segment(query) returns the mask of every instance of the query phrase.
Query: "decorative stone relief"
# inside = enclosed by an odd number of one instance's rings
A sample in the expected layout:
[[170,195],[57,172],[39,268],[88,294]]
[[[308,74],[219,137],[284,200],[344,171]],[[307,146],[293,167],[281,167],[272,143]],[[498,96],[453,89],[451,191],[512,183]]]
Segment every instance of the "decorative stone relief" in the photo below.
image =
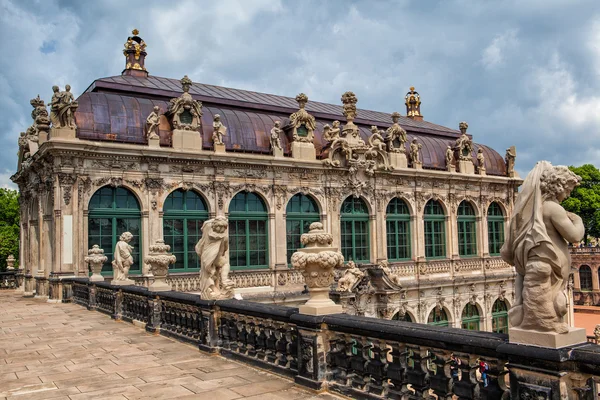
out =
[[91,249],[88,250],[88,256],[85,257],[84,260],[89,266],[92,273],[91,277],[88,279],[91,281],[99,281],[103,282],[104,278],[101,274],[103,264],[107,261],[107,256],[104,255],[104,250],[100,248],[98,244],[94,244]]
[[71,200],[72,194],[72,189],[73,185],[76,181],[76,175],[63,173],[59,173],[58,176],[59,184],[63,191],[63,198],[65,205],[69,205]]
[[283,185],[272,185],[271,190],[276,199],[276,209],[281,210],[286,199],[288,191],[287,186]]
[[74,120],[74,114],[79,105],[70,91],[70,85],[65,85],[65,91],[60,92],[59,86],[53,86],[52,89],[54,93],[51,100],[51,106],[50,120],[54,128],[62,128],[77,129]]
[[263,178],[267,177],[267,170],[263,169],[253,169],[247,168],[245,169],[236,169],[232,171],[234,176],[238,177],[249,178]]
[[345,270],[343,275],[338,281],[336,291],[341,292],[352,292],[353,289],[360,281],[366,274],[358,268],[354,262],[355,261],[350,260],[347,265],[347,269]]
[[219,210],[222,210],[224,205],[224,196],[230,197],[232,193],[232,189],[228,182],[215,181],[213,184],[213,190],[217,198],[217,203]]
[[183,164],[177,164],[171,165],[169,166],[169,170],[170,172],[181,173],[187,173],[202,174],[206,173],[204,167],[200,165],[194,164],[187,162],[189,163]]
[[183,92],[180,97],[171,99],[169,103],[168,110],[165,114],[170,121],[173,129],[184,130],[198,130],[201,124],[202,108],[202,103],[193,99],[189,92],[189,90],[192,85],[192,81],[186,75],[180,80]]
[[327,125],[326,123],[323,127],[322,137],[326,142],[330,142],[334,141],[340,137],[340,122],[336,120],[332,122],[332,126]]
[[195,248],[197,254],[201,261],[200,280],[200,295],[202,299],[213,300],[228,299],[233,297],[234,283],[229,277],[230,266],[229,261],[229,253],[228,220],[224,217],[220,216],[205,222],[202,227],[202,236]]
[[100,168],[103,169],[113,169],[123,171],[140,171],[140,164],[136,162],[124,161],[121,160],[117,157],[116,159],[102,160],[93,160],[90,166],[94,169]]
[[305,106],[308,101],[308,97],[304,93],[300,93],[295,99],[298,103],[299,107],[298,111],[290,115],[289,120],[292,130],[293,141],[298,142],[310,143],[312,144],[314,140],[314,131],[316,128],[316,122],[314,117],[305,110]]
[[176,258],[173,254],[169,253],[170,249],[169,245],[165,244],[164,240],[160,239],[153,244],[149,246],[150,253],[144,260],[145,263],[150,265],[150,272],[154,277],[154,282],[149,286],[149,290],[154,291],[171,291],[171,286],[166,281],[168,273],[169,265],[176,263]]

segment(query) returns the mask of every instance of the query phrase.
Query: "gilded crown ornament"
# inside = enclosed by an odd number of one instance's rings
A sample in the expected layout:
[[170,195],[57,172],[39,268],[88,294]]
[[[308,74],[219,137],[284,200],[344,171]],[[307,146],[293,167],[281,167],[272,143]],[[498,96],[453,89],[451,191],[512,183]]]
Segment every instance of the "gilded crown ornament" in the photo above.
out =
[[411,86],[408,92],[405,97],[405,103],[407,112],[407,116],[412,118],[417,117],[421,117],[420,107],[421,103],[420,97],[419,93],[415,91],[415,87]]
[[124,46],[123,53],[126,59],[126,66],[123,75],[147,76],[147,72],[145,66],[144,67],[146,52],[146,44],[139,36],[139,29],[132,29],[132,36],[129,36]]

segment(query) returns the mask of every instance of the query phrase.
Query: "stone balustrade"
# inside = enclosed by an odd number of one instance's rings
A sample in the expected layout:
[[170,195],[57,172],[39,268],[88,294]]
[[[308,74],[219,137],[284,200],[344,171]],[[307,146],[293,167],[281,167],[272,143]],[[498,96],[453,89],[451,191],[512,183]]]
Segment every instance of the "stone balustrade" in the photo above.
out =
[[[600,346],[590,343],[559,349],[549,349],[508,343],[507,335],[339,314],[320,316],[301,315],[296,308],[234,300],[206,301],[195,295],[170,291],[155,292],[137,286],[115,286],[102,282],[91,282],[84,278],[64,278],[63,283],[63,301],[70,301],[108,314],[116,320],[136,321],[148,330],[197,345],[200,350],[216,353],[293,378],[298,384],[319,390],[324,389],[354,398],[369,399],[428,399],[433,394],[439,398],[450,399],[454,396],[463,399],[598,399],[600,379]],[[490,365],[485,381],[479,372],[478,359]],[[456,375],[451,370],[451,353],[461,361]]]

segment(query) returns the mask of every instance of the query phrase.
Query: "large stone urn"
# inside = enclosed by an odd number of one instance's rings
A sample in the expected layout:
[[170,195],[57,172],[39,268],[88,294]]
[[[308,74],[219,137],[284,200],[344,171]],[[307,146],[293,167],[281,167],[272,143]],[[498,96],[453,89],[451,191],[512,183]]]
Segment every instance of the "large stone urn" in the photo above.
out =
[[149,290],[154,291],[168,291],[172,290],[171,286],[166,281],[168,273],[169,265],[176,263],[176,256],[170,253],[170,245],[165,244],[164,240],[160,239],[155,242],[154,245],[149,246],[150,253],[144,260],[145,263],[150,265],[150,271],[154,277],[154,282],[149,286]]
[[104,281],[104,277],[101,275],[102,265],[106,262],[108,258],[104,254],[104,250],[97,245],[93,245],[93,247],[88,250],[88,256],[84,257],[84,261],[89,265],[92,275],[89,279],[91,281]]
[[7,266],[7,270],[14,270],[14,265],[16,261],[15,257],[11,254],[11,256],[10,254],[6,260]]
[[331,246],[333,239],[332,235],[324,231],[322,223],[316,222],[311,224],[309,232],[301,236],[301,242],[305,247],[300,249],[292,255],[291,260],[293,267],[301,271],[309,291],[310,298],[307,303],[299,307],[299,313],[317,316],[322,315],[340,313],[342,312],[342,306],[334,303],[329,297],[330,287],[334,280],[334,269],[343,265],[344,259],[343,255],[335,248]]

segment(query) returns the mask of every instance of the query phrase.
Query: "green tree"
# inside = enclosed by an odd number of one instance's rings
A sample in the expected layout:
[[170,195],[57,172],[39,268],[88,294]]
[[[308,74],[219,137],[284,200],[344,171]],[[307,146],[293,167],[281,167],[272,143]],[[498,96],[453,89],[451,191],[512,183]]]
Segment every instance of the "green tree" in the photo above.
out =
[[20,232],[19,221],[20,211],[18,199],[20,194],[15,190],[0,188],[0,270],[4,271],[6,268],[6,258],[12,253],[18,260],[19,252],[19,236]]
[[563,207],[568,211],[575,213],[581,217],[585,226],[585,233],[584,240],[587,246],[588,240],[588,236],[595,237],[600,237],[600,171],[593,164],[586,164],[579,167],[570,166],[569,169],[578,175],[582,177],[581,185],[574,189],[569,198],[565,199],[562,203]]

